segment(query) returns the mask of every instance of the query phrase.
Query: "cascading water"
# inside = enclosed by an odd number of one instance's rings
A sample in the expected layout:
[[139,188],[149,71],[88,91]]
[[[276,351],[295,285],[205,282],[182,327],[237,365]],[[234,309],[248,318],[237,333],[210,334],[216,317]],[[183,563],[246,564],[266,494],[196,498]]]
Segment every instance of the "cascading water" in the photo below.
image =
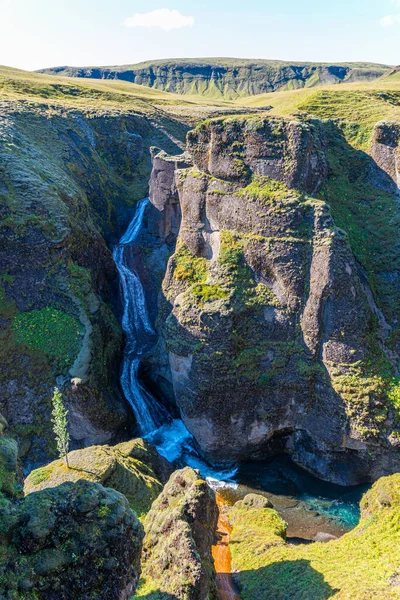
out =
[[140,360],[150,352],[155,342],[155,333],[149,318],[143,286],[139,277],[132,267],[133,252],[137,238],[141,231],[144,214],[150,199],[146,198],[138,203],[132,221],[112,253],[119,273],[123,305],[122,325],[126,338],[121,379],[121,384],[126,398],[130,404],[134,413],[142,435],[154,443],[160,453],[172,462],[177,462],[181,465],[187,464],[200,470],[203,476],[218,480],[230,481],[237,469],[228,471],[218,471],[201,459],[194,447],[193,438],[180,419],[173,420],[164,406],[145,388],[138,375]]
[[139,381],[138,374],[140,359],[151,347],[151,341],[155,335],[149,319],[143,287],[137,273],[129,266],[132,256],[133,245],[140,231],[145,210],[149,200],[146,198],[138,204],[133,218],[127,230],[114,250],[113,257],[120,275],[120,282],[122,290],[123,307],[122,327],[126,336],[121,383],[125,396],[133,410],[142,435],[146,435],[154,431],[170,419],[167,411],[144,387]]

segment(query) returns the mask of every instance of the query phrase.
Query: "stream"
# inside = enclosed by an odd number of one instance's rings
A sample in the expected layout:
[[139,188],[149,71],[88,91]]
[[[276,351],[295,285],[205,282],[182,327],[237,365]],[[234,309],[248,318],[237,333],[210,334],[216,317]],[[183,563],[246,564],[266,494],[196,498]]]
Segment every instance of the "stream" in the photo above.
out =
[[123,304],[122,326],[126,339],[121,376],[121,385],[126,398],[132,408],[142,436],[155,444],[159,453],[179,468],[186,465],[198,469],[226,503],[231,504],[251,492],[261,493],[269,498],[275,507],[288,524],[288,537],[292,542],[310,540],[320,531],[337,537],[353,528],[359,520],[358,503],[367,486],[345,488],[322,481],[297,466],[286,456],[278,456],[267,461],[243,463],[228,469],[221,469],[206,462],[196,450],[193,437],[180,419],[173,419],[163,404],[140,381],[138,373],[141,359],[150,353],[156,341],[156,334],[149,318],[144,290],[138,274],[132,268],[135,243],[141,231],[144,214],[150,200],[146,198],[137,203],[135,213],[126,231],[114,249],[113,255],[120,277],[121,296]]

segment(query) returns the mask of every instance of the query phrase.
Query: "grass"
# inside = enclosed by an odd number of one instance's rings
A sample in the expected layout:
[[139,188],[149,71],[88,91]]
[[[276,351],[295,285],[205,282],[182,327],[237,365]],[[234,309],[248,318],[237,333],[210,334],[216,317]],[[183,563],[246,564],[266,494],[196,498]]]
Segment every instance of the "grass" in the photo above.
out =
[[25,345],[31,350],[42,352],[57,362],[59,368],[64,370],[72,364],[78,353],[81,345],[82,328],[78,320],[62,311],[51,307],[48,307],[43,309],[20,313],[14,318],[12,325],[12,330],[18,343]]
[[216,284],[197,284],[192,287],[190,291],[193,296],[201,303],[227,298],[229,295],[229,291]]
[[372,82],[323,86],[316,88],[308,88],[292,91],[280,91],[246,98],[238,100],[238,104],[254,108],[258,107],[271,106],[270,114],[285,116],[301,113],[324,119],[337,119],[353,123],[357,126],[357,135],[353,140],[356,147],[368,149],[369,141],[374,125],[381,120],[400,120],[400,80],[393,78],[383,78]]
[[397,582],[399,575],[400,553],[400,507],[399,503],[400,475],[396,474],[379,480],[364,497],[361,504],[362,516],[360,523],[355,529],[338,540],[327,543],[294,546],[285,543],[284,524],[276,512],[270,509],[254,509],[232,508],[229,517],[233,526],[231,537],[232,567],[239,572],[237,578],[240,585],[240,597],[244,600],[259,600],[269,597],[279,600],[323,600],[333,597],[338,600],[390,600],[399,597]]
[[264,176],[253,176],[251,183],[235,194],[238,196],[252,200],[259,200],[266,204],[285,198],[294,192],[289,192],[286,186],[280,182]]
[[216,114],[227,112],[237,113],[243,110],[233,103],[219,99],[207,98],[206,102],[200,96],[182,96],[119,80],[102,80],[75,78],[33,73],[0,65],[0,92],[2,100],[19,101],[34,103],[40,98],[46,104],[92,110],[103,108],[143,114],[160,122],[164,121],[166,126],[171,126],[170,117],[196,124],[200,120]]

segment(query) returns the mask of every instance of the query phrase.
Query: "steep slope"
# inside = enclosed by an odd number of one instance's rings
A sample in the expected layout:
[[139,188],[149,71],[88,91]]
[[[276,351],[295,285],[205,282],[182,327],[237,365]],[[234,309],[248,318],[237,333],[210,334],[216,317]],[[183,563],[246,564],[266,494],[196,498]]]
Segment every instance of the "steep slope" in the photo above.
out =
[[144,524],[146,534],[144,539],[142,561],[142,578],[135,598],[154,598],[158,600],[216,600],[215,573],[211,549],[215,541],[218,511],[214,493],[198,472],[189,466],[173,473],[145,519]]
[[119,79],[169,92],[220,98],[231,99],[284,89],[294,89],[319,85],[358,81],[369,81],[384,75],[390,67],[368,63],[302,63],[278,61],[216,58],[207,59],[177,59],[154,61],[136,64],[111,67],[86,67],[78,68],[66,66],[40,70],[41,73],[74,77],[86,77],[98,79]]
[[232,527],[231,540],[232,564],[239,587],[241,600],[263,600],[270,597],[276,600],[302,600],[306,599],[325,600],[332,598],[339,600],[370,600],[377,599],[394,600],[399,598],[399,566],[400,560],[398,539],[400,534],[400,481],[399,474],[379,479],[361,500],[361,521],[355,529],[338,540],[298,545],[285,543],[286,525],[274,509],[235,504],[228,514]]
[[[32,100],[4,99],[0,107],[0,264],[0,344],[1,380],[0,405],[15,435],[19,438],[21,454],[30,462],[41,462],[54,451],[51,430],[49,402],[53,385],[65,386],[65,399],[69,409],[70,428],[74,446],[108,442],[129,422],[129,412],[119,390],[118,376],[122,334],[113,312],[117,287],[117,273],[108,244],[113,240],[129,220],[129,207],[146,194],[150,163],[149,145],[156,143],[174,150],[179,148],[166,132],[169,122],[175,135],[185,133],[186,127],[148,107],[141,112],[117,106],[75,107],[56,96],[57,90],[52,90],[54,97],[49,101],[44,101],[39,75],[32,79],[32,93],[36,94]],[[83,89],[77,103],[91,93]]]
[[[346,144],[337,126],[316,121],[257,117],[209,120],[188,135],[188,156],[167,158],[163,153],[154,157],[148,229],[167,245],[176,239],[176,250],[168,264],[160,302],[160,342],[149,369],[155,381],[177,402],[185,423],[206,455],[217,461],[241,460],[283,451],[289,452],[297,462],[326,479],[347,485],[370,479],[400,468],[399,427],[396,336],[398,307],[398,233],[397,188],[387,174],[367,156],[361,156]],[[350,219],[340,203],[352,177],[359,177],[360,210]],[[377,247],[389,230],[372,231],[376,210],[390,227],[391,245]],[[325,196],[345,227],[346,217],[351,236],[335,225]],[[354,250],[369,267],[365,272],[356,261],[350,244],[354,241]]]
[[1,382],[0,405],[20,443],[20,453],[30,465],[37,465],[54,456],[50,419],[51,390],[56,384],[64,389],[73,447],[112,442],[132,424],[132,416],[119,388],[119,371],[123,336],[116,319],[118,277],[110,249],[128,223],[136,201],[146,196],[151,169],[150,146],[156,145],[170,152],[179,152],[189,126],[205,116],[236,108],[228,103],[210,101],[207,105],[127,83],[83,81],[79,82],[0,67],[0,86],[2,97],[0,108],[0,337]]

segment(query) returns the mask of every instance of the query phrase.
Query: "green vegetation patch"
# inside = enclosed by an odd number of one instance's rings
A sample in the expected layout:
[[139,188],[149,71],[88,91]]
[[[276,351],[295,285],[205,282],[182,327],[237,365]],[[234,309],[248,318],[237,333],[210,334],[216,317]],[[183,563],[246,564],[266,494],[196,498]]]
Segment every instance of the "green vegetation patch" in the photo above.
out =
[[[254,238],[231,231],[227,230],[220,232],[220,245],[219,262],[222,267],[225,267],[224,281],[234,292],[234,296],[239,303],[243,304],[247,307],[271,305],[279,308],[280,304],[273,291],[264,284],[256,282],[252,269],[247,265],[244,253],[246,244],[249,240]],[[264,239],[260,236],[256,237],[260,242]]]
[[247,509],[233,507],[229,515],[233,527],[231,538],[232,568],[236,575],[242,600],[263,600],[268,597],[277,600],[324,600],[333,597],[337,600],[365,600],[380,599],[391,600],[399,597],[398,584],[400,557],[400,533],[399,474],[380,479],[364,497],[361,503],[362,519],[355,529],[341,538],[327,543],[293,545],[284,543],[284,526],[277,513],[270,509]]
[[192,254],[186,245],[182,245],[175,254],[174,258],[175,262],[174,278],[192,283],[203,283],[207,281],[207,260],[202,257],[197,257]]
[[38,485],[48,480],[51,476],[53,472],[53,467],[49,466],[45,467],[43,467],[32,471],[30,475],[30,480],[33,485]]
[[[252,178],[251,183],[237,192],[236,193],[237,196],[252,200],[257,200],[267,204],[279,199],[287,198],[290,193],[284,183],[272,179],[264,176],[257,175]],[[292,197],[295,192],[291,192]]]
[[229,291],[216,284],[195,284],[191,289],[191,294],[201,302],[211,301],[226,298],[229,296]]
[[50,307],[39,310],[35,310],[18,314],[14,319],[12,325],[12,329],[18,343],[27,345],[30,350],[43,352],[50,358],[55,360],[60,368],[65,368],[71,365],[79,352],[81,341],[82,327],[77,319],[60,310]]

